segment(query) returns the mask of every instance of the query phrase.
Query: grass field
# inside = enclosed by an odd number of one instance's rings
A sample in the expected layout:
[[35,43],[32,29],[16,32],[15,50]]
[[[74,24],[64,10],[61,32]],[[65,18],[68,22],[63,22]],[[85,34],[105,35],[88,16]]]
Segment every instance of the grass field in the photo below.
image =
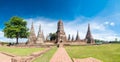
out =
[[69,46],[65,47],[66,49],[66,50],[70,56],[70,57],[75,58],[80,58],[93,57],[103,61],[104,62],[120,62],[120,44],[104,44],[106,45],[101,45],[87,46]]
[[40,56],[33,61],[34,62],[49,62],[55,52],[56,52],[57,48],[55,47],[53,48],[41,56]]
[[15,47],[17,48],[13,47],[7,47],[3,46],[5,47],[1,46],[0,48],[0,52],[4,52],[16,55],[21,56],[25,56],[29,55],[34,52],[40,51],[46,49],[44,48],[19,48]]

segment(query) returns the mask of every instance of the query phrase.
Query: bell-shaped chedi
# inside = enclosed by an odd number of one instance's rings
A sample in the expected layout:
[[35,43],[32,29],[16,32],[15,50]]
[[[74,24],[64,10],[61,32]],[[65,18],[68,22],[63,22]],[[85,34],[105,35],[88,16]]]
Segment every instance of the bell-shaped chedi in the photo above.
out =
[[33,23],[32,21],[31,30],[30,28],[30,33],[27,44],[28,44],[32,45],[30,44],[36,44],[36,37],[34,29]]
[[57,33],[56,43],[63,42],[67,41],[66,40],[66,35],[64,31],[64,28],[63,23],[60,19],[57,25],[57,30],[56,35]]
[[95,44],[95,42],[92,36],[90,29],[90,24],[88,24],[88,28],[85,40],[86,40],[86,42],[91,44]]
[[75,41],[80,41],[79,32],[77,30],[77,33]]
[[44,43],[43,31],[42,33],[41,29],[41,25],[40,24],[38,33],[37,37],[36,44],[40,44]]

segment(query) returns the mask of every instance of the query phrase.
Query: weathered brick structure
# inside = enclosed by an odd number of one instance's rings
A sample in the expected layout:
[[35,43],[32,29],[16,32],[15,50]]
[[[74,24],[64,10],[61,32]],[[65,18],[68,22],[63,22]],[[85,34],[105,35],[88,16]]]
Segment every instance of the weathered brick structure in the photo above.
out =
[[66,42],[66,35],[64,31],[64,29],[63,22],[60,20],[57,25],[57,33],[56,31],[57,36],[56,43],[65,42]]
[[86,42],[91,44],[95,44],[95,42],[92,36],[90,29],[90,24],[88,24],[88,28],[87,33],[85,39]]
[[32,44],[36,44],[36,37],[34,29],[33,22],[32,23],[30,33],[27,43],[27,44],[32,45]]
[[36,44],[43,44],[44,42],[44,36],[42,31],[41,30],[41,26],[40,24],[38,34],[36,42]]
[[[91,44],[95,44],[95,42],[92,36],[90,29],[90,24],[88,24],[88,28],[87,33],[85,39],[80,39],[79,33],[77,30],[76,38],[73,37],[75,36],[71,36],[70,38],[70,33],[67,40],[66,35],[64,31],[64,26],[62,21],[60,20],[59,19],[57,26],[57,31],[56,32],[57,36],[55,42],[55,43],[59,44],[58,45],[62,43],[63,45],[68,44],[66,45],[71,44],[88,44],[86,43]],[[41,26],[40,24],[39,29],[37,37],[37,39],[34,31],[33,22],[32,24],[30,32],[30,35],[28,39],[28,45],[39,45],[37,46],[47,45],[47,42],[43,42],[45,41],[43,31],[41,31]],[[53,44],[54,46],[54,42],[50,42]]]

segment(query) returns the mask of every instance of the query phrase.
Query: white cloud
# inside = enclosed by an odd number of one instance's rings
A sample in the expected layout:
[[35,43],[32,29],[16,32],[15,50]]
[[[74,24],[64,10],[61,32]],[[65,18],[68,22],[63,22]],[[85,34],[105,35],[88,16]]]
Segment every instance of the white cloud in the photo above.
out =
[[113,22],[111,22],[110,25],[113,26],[116,24]]
[[104,24],[110,26],[114,26],[116,24],[114,22],[110,22],[106,21],[105,23],[104,21]]
[[107,21],[105,22],[103,23],[107,25],[110,23]]

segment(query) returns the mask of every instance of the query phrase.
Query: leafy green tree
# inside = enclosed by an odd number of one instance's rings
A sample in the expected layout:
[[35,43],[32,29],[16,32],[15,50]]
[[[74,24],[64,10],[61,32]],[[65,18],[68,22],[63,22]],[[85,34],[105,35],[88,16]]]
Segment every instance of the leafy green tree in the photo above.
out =
[[55,40],[57,36],[56,33],[50,33],[49,35],[50,41]]
[[5,28],[3,29],[4,35],[5,37],[10,38],[16,38],[16,44],[18,44],[18,39],[21,38],[27,38],[29,35],[28,29],[29,30],[26,26],[27,24],[28,23],[21,18],[16,16],[13,16],[9,21],[5,23]]

